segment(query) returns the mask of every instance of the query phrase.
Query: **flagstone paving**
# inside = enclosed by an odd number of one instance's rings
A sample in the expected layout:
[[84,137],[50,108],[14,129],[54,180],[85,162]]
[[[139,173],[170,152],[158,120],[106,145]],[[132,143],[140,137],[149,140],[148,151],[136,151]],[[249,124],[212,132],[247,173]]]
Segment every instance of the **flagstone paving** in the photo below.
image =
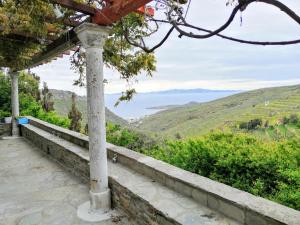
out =
[[77,216],[77,207],[88,200],[88,185],[83,183],[77,178],[68,172],[58,164],[48,158],[44,154],[31,144],[22,138],[7,140],[0,140],[0,225],[119,225],[127,225],[132,224],[126,217],[118,215],[109,221],[98,223],[91,223],[80,220]]

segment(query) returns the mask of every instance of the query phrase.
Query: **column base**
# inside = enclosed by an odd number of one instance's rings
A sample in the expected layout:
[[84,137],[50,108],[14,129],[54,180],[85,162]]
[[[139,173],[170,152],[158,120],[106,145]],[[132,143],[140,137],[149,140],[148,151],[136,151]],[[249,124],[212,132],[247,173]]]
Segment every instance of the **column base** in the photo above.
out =
[[92,222],[96,222],[105,221],[111,219],[112,214],[111,207],[111,193],[109,189],[107,191],[99,193],[94,193],[90,191],[90,201],[84,203],[78,207],[77,212],[77,216],[81,219],[85,221]]
[[14,137],[19,137],[20,135],[20,131],[18,125],[13,123],[12,125],[11,136]]
[[6,137],[1,137],[0,139],[3,140],[10,140],[23,138],[20,136],[4,136]]

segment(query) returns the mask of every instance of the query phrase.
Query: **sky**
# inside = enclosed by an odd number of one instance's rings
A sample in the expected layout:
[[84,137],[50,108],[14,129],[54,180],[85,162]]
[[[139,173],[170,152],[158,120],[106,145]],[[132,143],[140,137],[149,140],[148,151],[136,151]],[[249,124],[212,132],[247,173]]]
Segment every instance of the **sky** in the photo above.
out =
[[[144,72],[138,76],[138,82],[132,86],[139,92],[147,92],[174,89],[190,89],[199,88],[225,90],[249,90],[266,87],[300,84],[300,44],[289,46],[257,46],[235,43],[215,37],[205,40],[186,38],[188,37],[178,38],[178,34],[174,33],[164,46],[156,50],[157,70],[152,77],[147,77]],[[245,11],[237,16],[231,25],[223,34],[249,40],[272,41],[277,41],[299,39],[300,35],[299,25],[278,9],[261,3],[254,3]],[[187,19],[192,24],[213,30],[221,26],[230,14],[232,7],[225,6],[227,0],[192,0]],[[65,57],[31,70],[36,73],[48,84],[49,88],[73,91],[80,95],[85,95],[86,89],[73,86],[73,81],[79,77],[70,67],[69,57]],[[124,91],[127,86],[126,82],[122,81],[117,71],[104,68],[105,78],[109,81],[105,88],[105,93],[118,93]],[[300,15],[300,1],[290,0],[280,0],[287,5]],[[167,29],[167,25],[163,25],[159,34],[153,36],[149,43],[155,43]],[[242,17],[242,25],[239,17]]]

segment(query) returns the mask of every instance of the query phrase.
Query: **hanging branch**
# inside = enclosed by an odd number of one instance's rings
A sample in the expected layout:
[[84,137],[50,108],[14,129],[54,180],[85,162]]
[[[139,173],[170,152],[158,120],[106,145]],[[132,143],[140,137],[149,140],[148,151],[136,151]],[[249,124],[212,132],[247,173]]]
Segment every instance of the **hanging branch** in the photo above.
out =
[[[177,22],[171,19],[170,22],[180,34],[180,36],[186,36],[192,38],[200,39],[204,39],[209,38],[218,34],[226,29],[231,24],[235,17],[237,13],[241,10],[245,10],[245,7],[254,2],[261,2],[272,5],[280,9],[281,10],[300,25],[300,17],[293,11],[285,5],[282,3],[276,0],[244,0],[242,1],[240,0],[241,3],[236,6],[233,10],[229,18],[226,23],[216,30],[214,31],[210,31],[209,34],[203,35],[197,35],[190,32],[187,32],[180,28]],[[195,27],[196,26],[192,26],[186,22],[184,18],[180,12],[176,11],[176,7],[175,9],[173,9],[177,14],[181,21],[183,21],[183,26],[191,27]],[[171,13],[173,12],[169,12],[169,14]]]
[[[131,39],[128,34],[128,29],[124,26],[124,34],[125,38],[130,44],[143,50],[148,53],[152,52],[158,48],[162,46],[169,37],[174,30],[178,32],[180,37],[184,36],[197,39],[207,39],[216,36],[228,40],[235,42],[246,44],[267,46],[268,45],[287,45],[298,44],[300,43],[300,39],[291,40],[287,41],[258,41],[246,40],[228,36],[221,34],[221,32],[227,29],[231,24],[239,11],[245,11],[249,5],[255,2],[259,2],[274,6],[279,9],[283,12],[293,20],[300,25],[300,17],[291,9],[284,4],[277,0],[234,0],[227,4],[238,2],[237,3],[226,22],[216,30],[211,30],[207,29],[191,24],[186,21],[188,10],[191,4],[191,0],[188,3],[188,7],[186,12],[184,15],[183,9],[176,1],[160,0],[156,2],[160,5],[156,9],[161,9],[166,11],[165,13],[167,16],[167,20],[158,20],[150,17],[150,21],[152,21],[170,24],[172,25],[172,27],[158,44],[151,48],[146,46],[143,37],[141,37],[140,43],[132,40]],[[185,31],[184,28],[188,28],[193,29],[197,31],[205,32],[207,34],[195,34],[190,31]]]
[[151,48],[146,47],[144,40],[142,38],[141,40],[143,44],[142,45],[134,41],[130,40],[129,35],[128,29],[126,28],[124,28],[124,36],[127,42],[133,46],[140,48],[147,53],[151,53],[155,51],[155,50],[163,45],[167,40],[170,36],[172,32],[173,32],[175,28],[173,27],[171,27],[167,33],[161,41],[157,44]]

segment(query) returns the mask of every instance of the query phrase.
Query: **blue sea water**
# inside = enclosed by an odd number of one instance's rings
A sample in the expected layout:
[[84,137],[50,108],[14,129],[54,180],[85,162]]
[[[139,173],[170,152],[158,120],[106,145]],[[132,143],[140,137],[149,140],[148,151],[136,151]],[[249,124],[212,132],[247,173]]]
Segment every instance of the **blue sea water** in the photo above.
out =
[[135,119],[150,115],[162,110],[163,109],[149,109],[152,107],[156,107],[170,105],[182,105],[187,104],[191,102],[196,102],[201,103],[210,101],[225,97],[239,92],[241,91],[214,91],[210,90],[192,91],[185,91],[173,90],[175,91],[160,92],[144,93],[140,93],[134,96],[132,100],[128,102],[121,102],[116,108],[114,105],[121,94],[110,94],[106,95],[106,106],[113,112],[117,115],[125,119]]

